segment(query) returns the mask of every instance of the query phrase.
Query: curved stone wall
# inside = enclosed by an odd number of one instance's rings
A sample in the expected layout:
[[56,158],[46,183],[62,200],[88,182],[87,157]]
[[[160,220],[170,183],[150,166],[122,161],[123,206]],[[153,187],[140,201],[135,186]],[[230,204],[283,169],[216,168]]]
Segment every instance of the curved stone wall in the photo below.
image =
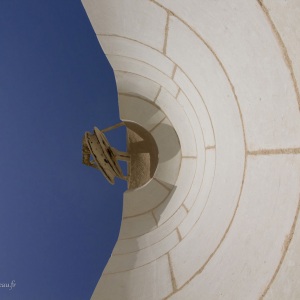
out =
[[123,120],[137,123],[151,133],[158,147],[158,165],[152,179],[143,186],[125,193],[123,219],[120,235],[110,260],[94,292],[92,299],[179,299],[300,299],[300,232],[299,223],[300,165],[300,120],[299,116],[300,98],[299,94],[300,72],[300,1],[266,1],[156,0],[82,0],[100,43],[115,72],[119,95],[120,116]]

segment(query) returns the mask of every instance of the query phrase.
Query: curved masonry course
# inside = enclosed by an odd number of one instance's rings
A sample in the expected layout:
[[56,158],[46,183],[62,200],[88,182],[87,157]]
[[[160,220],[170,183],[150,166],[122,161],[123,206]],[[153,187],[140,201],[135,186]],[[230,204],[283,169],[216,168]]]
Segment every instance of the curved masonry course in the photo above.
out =
[[102,47],[114,70],[119,94],[120,117],[123,121],[135,123],[151,134],[157,146],[157,167],[151,179],[142,185],[125,193],[122,225],[118,242],[91,299],[175,300],[190,299],[300,299],[300,229],[299,225],[300,179],[300,91],[300,0],[280,1],[266,0],[262,1],[160,0],[82,0],[83,4]]

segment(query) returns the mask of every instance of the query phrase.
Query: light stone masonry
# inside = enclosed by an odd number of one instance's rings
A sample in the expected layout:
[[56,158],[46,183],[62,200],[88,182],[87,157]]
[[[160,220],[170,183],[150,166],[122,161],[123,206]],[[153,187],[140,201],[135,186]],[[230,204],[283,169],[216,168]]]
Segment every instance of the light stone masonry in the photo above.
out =
[[157,148],[157,166],[147,183],[125,192],[122,224],[119,237],[110,259],[93,293],[92,300],[159,300],[163,299],[180,300],[248,300],[258,299],[277,300],[298,300],[300,296],[300,229],[299,225],[300,191],[300,0],[279,1],[267,0],[234,1],[186,0],[81,0],[97,37],[114,70],[119,96],[120,118],[128,124],[137,124],[151,135]]

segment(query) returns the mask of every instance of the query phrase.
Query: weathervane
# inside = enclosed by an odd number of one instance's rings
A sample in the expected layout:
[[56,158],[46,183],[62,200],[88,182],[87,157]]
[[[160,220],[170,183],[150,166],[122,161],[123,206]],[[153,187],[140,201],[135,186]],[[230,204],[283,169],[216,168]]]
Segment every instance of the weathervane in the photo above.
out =
[[119,160],[129,161],[130,157],[128,153],[119,151],[116,149],[111,147],[107,139],[103,133],[123,125],[125,124],[122,122],[111,127],[101,130],[94,126],[94,133],[85,132],[83,139],[82,146],[82,163],[88,166],[93,167],[101,171],[107,180],[112,184],[114,184],[114,178],[117,177],[124,180],[128,181],[128,176],[124,175],[118,161]]

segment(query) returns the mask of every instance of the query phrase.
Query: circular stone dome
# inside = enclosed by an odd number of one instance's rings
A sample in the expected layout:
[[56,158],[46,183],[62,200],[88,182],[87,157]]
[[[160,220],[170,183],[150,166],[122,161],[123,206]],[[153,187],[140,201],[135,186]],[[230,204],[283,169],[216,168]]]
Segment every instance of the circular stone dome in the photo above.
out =
[[[84,0],[83,3],[102,47],[114,70],[119,94],[120,117],[134,133],[132,139],[151,140],[148,155],[153,164],[139,182],[124,194],[123,220],[118,241],[91,299],[128,299],[132,300],[183,299],[300,299],[300,230],[299,226],[300,162],[300,108],[299,84],[300,80],[299,1],[266,1],[156,0],[122,0],[100,1]],[[136,178],[139,173],[132,170],[131,177]]]

